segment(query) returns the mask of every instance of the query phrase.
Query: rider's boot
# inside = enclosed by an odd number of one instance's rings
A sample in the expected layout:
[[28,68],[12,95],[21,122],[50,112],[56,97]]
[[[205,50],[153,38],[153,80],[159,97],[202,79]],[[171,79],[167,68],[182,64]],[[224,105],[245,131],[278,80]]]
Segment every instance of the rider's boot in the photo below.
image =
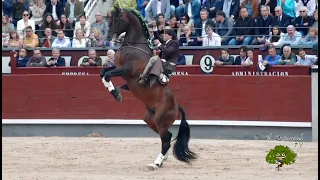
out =
[[155,63],[158,57],[158,56],[154,57],[151,57],[148,63],[143,72],[140,76],[140,77],[137,81],[137,83],[144,86],[148,80],[148,74],[151,69]]

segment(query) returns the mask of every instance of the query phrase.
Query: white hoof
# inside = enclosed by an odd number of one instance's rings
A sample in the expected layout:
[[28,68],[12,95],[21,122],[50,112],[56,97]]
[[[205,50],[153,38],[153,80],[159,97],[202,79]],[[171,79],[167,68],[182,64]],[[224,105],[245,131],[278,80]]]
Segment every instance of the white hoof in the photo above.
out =
[[147,166],[147,170],[152,171],[158,168],[160,168],[156,165],[154,164],[150,164]]

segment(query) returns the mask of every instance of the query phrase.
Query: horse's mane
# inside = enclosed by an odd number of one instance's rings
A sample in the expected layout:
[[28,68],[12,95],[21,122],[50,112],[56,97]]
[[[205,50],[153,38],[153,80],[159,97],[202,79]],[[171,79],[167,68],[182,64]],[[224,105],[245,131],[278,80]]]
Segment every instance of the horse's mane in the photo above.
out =
[[128,11],[133,13],[139,20],[140,24],[141,23],[143,31],[144,36],[149,40],[151,39],[148,28],[147,23],[143,16],[141,15],[139,11],[135,10],[136,9],[122,8]]

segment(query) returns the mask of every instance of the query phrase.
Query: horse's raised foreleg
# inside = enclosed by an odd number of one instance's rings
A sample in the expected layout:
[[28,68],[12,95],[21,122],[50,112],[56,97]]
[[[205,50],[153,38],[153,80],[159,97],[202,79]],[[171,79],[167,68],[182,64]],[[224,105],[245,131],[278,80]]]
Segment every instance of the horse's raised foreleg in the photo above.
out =
[[123,76],[127,74],[129,70],[126,68],[122,67],[120,68],[116,68],[112,70],[106,71],[104,75],[103,76],[102,81],[105,87],[108,88],[109,91],[117,101],[122,102],[122,96],[119,89],[116,89],[113,85],[111,81],[111,78],[114,77]]

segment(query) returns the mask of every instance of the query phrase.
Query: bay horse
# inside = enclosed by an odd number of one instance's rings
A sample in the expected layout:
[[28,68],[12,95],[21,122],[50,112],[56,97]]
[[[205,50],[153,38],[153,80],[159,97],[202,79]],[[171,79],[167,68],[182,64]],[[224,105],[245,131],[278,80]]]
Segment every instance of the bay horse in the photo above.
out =
[[143,119],[152,130],[160,135],[162,146],[161,152],[153,163],[148,165],[148,169],[151,170],[162,166],[163,162],[167,159],[168,151],[171,146],[172,133],[168,131],[169,127],[174,123],[175,119],[181,115],[181,121],[173,150],[174,157],[180,161],[184,162],[191,165],[191,162],[197,158],[197,155],[189,149],[188,145],[190,137],[190,129],[186,120],[186,116],[185,112],[181,106],[179,106],[172,91],[169,87],[158,82],[153,83],[151,87],[147,86],[147,87],[140,86],[137,82],[137,80],[152,56],[152,49],[149,45],[150,40],[150,36],[147,25],[139,13],[136,10],[115,8],[115,9],[111,16],[111,21],[109,25],[108,38],[109,42],[113,38],[119,36],[121,33],[126,32],[122,45],[116,53],[115,56],[115,67],[102,68],[100,75],[105,86],[118,102],[122,102],[122,96],[119,88],[115,88],[111,81],[111,77],[122,77],[126,82],[127,90],[130,90],[135,98],[136,98],[146,105],[146,110]]

